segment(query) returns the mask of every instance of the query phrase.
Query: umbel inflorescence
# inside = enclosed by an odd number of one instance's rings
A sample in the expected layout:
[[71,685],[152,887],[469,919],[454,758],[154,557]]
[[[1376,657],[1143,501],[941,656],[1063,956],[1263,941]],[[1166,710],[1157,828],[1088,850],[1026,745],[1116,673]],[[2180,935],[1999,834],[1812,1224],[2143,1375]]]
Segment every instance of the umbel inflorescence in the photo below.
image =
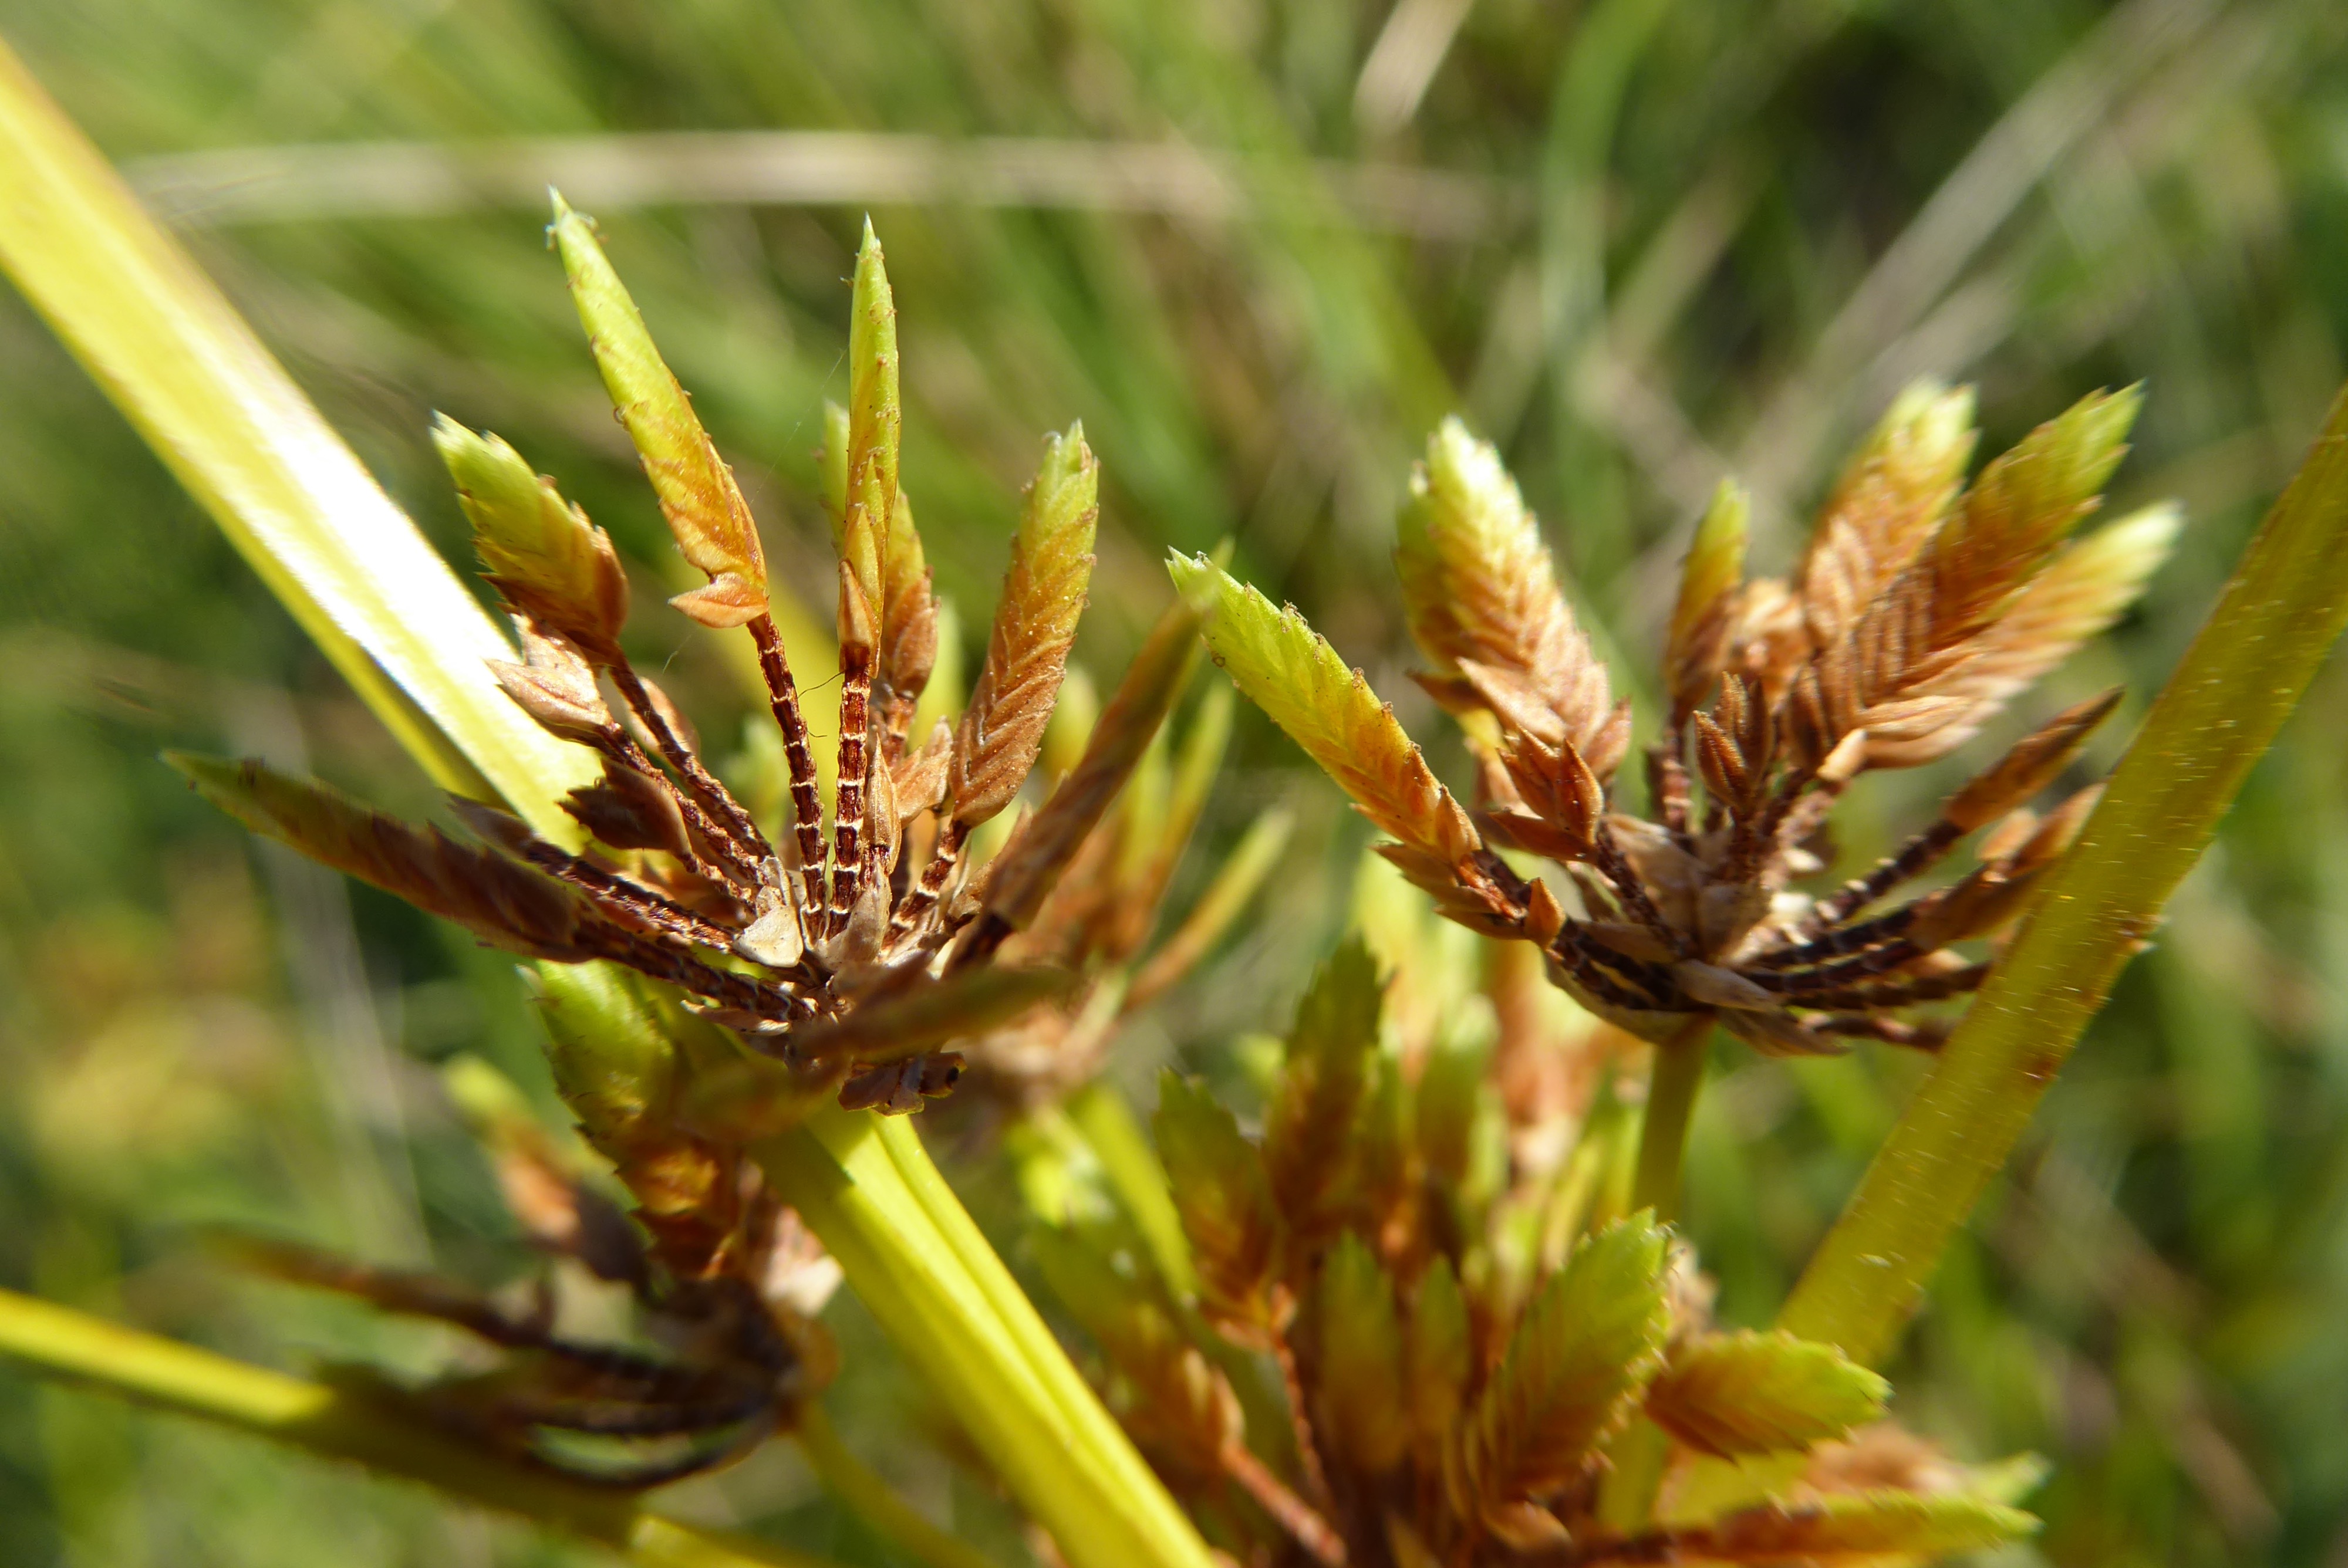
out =
[[602,776],[561,803],[588,843],[567,848],[479,801],[452,803],[479,842],[461,842],[366,811],[311,783],[283,778],[257,764],[178,759],[198,788],[255,827],[516,952],[559,964],[606,959],[680,989],[781,1071],[753,1076],[773,1116],[835,1092],[843,1106],[904,1112],[951,1089],[963,1064],[943,1044],[1018,1019],[1076,985],[1063,967],[995,964],[1004,941],[1032,922],[1142,754],[1189,671],[1195,623],[1177,610],[1161,625],[1053,808],[1030,820],[980,884],[970,876],[973,834],[1012,803],[1037,760],[1086,596],[1097,512],[1097,466],[1078,428],[1051,438],[1026,498],[983,662],[961,718],[915,735],[911,723],[936,659],[940,612],[899,466],[899,364],[893,306],[880,247],[868,228],[855,273],[849,403],[829,410],[825,455],[838,557],[837,786],[825,803],[801,692],[771,615],[764,556],[748,507],[583,219],[559,204],[552,231],[603,378],[684,557],[710,580],[670,602],[705,628],[746,628],[755,645],[788,774],[788,823],[774,839],[702,762],[688,725],[620,647],[629,587],[609,539],[503,442],[441,418],[433,433],[469,518],[486,574],[511,613],[524,658],[493,667],[505,691],[540,726],[598,757]]
[[[836,784],[825,802],[801,692],[771,612],[764,553],[748,507],[584,220],[558,202],[552,229],[595,359],[681,552],[709,581],[670,602],[705,628],[745,629],[755,646],[788,774],[784,820],[773,835],[703,763],[691,727],[621,648],[630,588],[610,539],[505,443],[441,417],[433,433],[523,656],[492,666],[504,692],[543,729],[594,754],[601,776],[561,802],[577,832],[561,844],[494,804],[453,798],[470,839],[407,824],[252,761],[172,757],[198,790],[257,830],[532,960],[558,1091],[633,1201],[634,1227],[499,1093],[478,1116],[517,1221],[540,1248],[629,1289],[664,1355],[563,1339],[547,1296],[520,1311],[437,1276],[386,1272],[277,1245],[251,1252],[272,1271],[458,1326],[507,1354],[493,1372],[447,1376],[418,1390],[375,1389],[527,1460],[608,1485],[644,1487],[727,1460],[798,1419],[833,1358],[814,1315],[839,1275],[746,1150],[823,1104],[906,1113],[953,1087],[971,1044],[1002,1102],[1049,1098],[1091,1070],[1117,1011],[1170,984],[1230,918],[1269,861],[1263,846],[1236,857],[1193,916],[1130,977],[1219,760],[1229,711],[1210,703],[1173,764],[1154,741],[1199,661],[1198,619],[1178,600],[1162,615],[1053,790],[979,868],[973,838],[1017,797],[1042,752],[1088,589],[1097,509],[1097,466],[1078,428],[1051,437],[1025,499],[982,665],[960,718],[912,728],[938,655],[941,615],[899,466],[899,362],[891,286],[869,225],[856,262],[848,405],[828,407],[822,463],[838,558]],[[582,1437],[622,1440],[622,1452],[580,1452]]]
[[[1835,484],[1792,576],[1745,581],[1746,500],[1725,483],[1697,528],[1665,641],[1662,685],[1670,707],[1646,760],[1648,815],[1630,815],[1615,785],[1632,723],[1569,608],[1533,518],[1492,448],[1447,422],[1413,477],[1395,555],[1410,630],[1432,667],[1418,681],[1465,728],[1478,764],[1472,808],[1444,787],[1385,704],[1303,621],[1203,559],[1174,559],[1173,576],[1205,617],[1214,659],[1393,838],[1378,847],[1449,917],[1488,935],[1535,943],[1558,983],[1594,1013],[1653,1041],[1681,1038],[1711,1021],[1775,1055],[1837,1052],[1853,1037],[1931,1048],[1945,1026],[1908,1010],[1978,989],[1988,964],[1961,945],[2003,932],[2085,820],[2092,785],[2037,816],[2027,804],[2056,780],[2118,696],[2109,692],[2054,715],[1948,799],[1931,823],[1864,876],[1821,896],[1799,889],[1830,862],[1829,812],[1852,780],[1869,770],[1911,767],[1943,757],[2131,602],[2174,537],[2175,510],[2157,506],[2073,540],[2124,451],[2137,393],[2091,395],[1964,482],[1975,438],[1971,392],[1924,384],[1900,397]],[[1877,903],[1986,826],[1974,869],[1949,885],[1879,912]],[[1558,886],[1510,862],[1506,849],[1560,867]]]

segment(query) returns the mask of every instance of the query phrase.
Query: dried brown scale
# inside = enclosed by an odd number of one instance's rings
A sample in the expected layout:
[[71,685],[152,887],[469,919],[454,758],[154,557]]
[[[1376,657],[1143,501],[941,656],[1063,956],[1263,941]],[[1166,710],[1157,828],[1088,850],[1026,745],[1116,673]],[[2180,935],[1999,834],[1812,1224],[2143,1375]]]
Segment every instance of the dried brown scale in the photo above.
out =
[[1591,841],[1591,863],[1611,882],[1626,913],[1665,942],[1675,952],[1685,957],[1694,950],[1689,936],[1670,923],[1656,906],[1643,882],[1631,866],[1612,831],[1601,819],[1596,826]]
[[747,623],[757,652],[773,716],[783,739],[796,834],[801,865],[811,869],[823,866],[824,853],[820,826],[822,816],[818,774],[794,678],[771,618],[763,614]]

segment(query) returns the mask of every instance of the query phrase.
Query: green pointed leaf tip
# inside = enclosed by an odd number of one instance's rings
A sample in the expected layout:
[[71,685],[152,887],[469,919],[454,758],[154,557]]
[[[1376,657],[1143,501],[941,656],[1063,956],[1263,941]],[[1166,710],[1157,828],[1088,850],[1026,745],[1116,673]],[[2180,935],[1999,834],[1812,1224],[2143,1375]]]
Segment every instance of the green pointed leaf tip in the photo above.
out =
[[1239,582],[1204,556],[1186,558],[1177,554],[1167,563],[1177,588],[1202,618],[1202,633],[1216,664],[1334,779],[1378,828],[1451,866],[1479,849],[1481,842],[1463,810],[1437,780],[1389,708],[1292,608],[1275,609],[1257,589]]
[[1032,484],[1019,528],[1021,548],[1034,552],[1080,535],[1084,550],[1090,550],[1097,509],[1097,461],[1085,439],[1081,421],[1076,421],[1065,434],[1047,434],[1045,438],[1045,456]]
[[712,624],[739,624],[764,611],[767,580],[757,531],[736,484],[693,410],[691,402],[660,355],[635,305],[597,241],[591,220],[574,211],[555,193],[551,232],[610,397],[632,439],[683,555],[713,579],[713,589],[680,597],[682,608]]
[[515,607],[592,652],[616,652],[616,638],[628,615],[627,580],[606,534],[559,495],[552,481],[537,475],[511,446],[493,434],[477,434],[444,415],[436,414],[431,437],[454,483],[481,562]]
[[868,219],[855,265],[850,322],[849,424],[840,554],[877,616],[885,600],[884,557],[898,493],[901,416],[895,311],[881,250]]
[[1234,1116],[1202,1086],[1168,1071],[1160,1077],[1159,1103],[1152,1124],[1173,1197],[1194,1255],[1205,1304],[1214,1314],[1237,1323],[1261,1324],[1279,1234],[1279,1221],[1261,1158],[1241,1133]]
[[558,1093],[579,1120],[588,1141],[606,1150],[625,1146],[648,1119],[665,1116],[676,1081],[676,1051],[657,1013],[633,976],[612,964],[541,965],[529,972],[549,1041],[548,1057]]
[[1637,1393],[1656,1369],[1670,1327],[1664,1279],[1666,1237],[1645,1211],[1612,1224],[1582,1242],[1566,1266],[1545,1282],[1514,1330],[1501,1363],[1480,1396],[1465,1435],[1464,1470],[1478,1502],[1487,1511],[1542,1495],[1573,1480],[1632,1409]]
[[1349,1232],[1342,1236],[1324,1265],[1318,1283],[1319,1385],[1327,1430],[1359,1469],[1375,1475],[1392,1470],[1404,1456],[1409,1430],[1404,1395],[1404,1346],[1393,1286],[1382,1266],[1359,1237]]
[[1698,1336],[1673,1349],[1668,1363],[1646,1391],[1646,1409],[1650,1417],[1682,1443],[1719,1457],[1805,1450],[1818,1443],[1845,1437],[1851,1429],[1880,1417],[1890,1387],[1877,1373],[1849,1361],[1834,1348],[1779,1332],[1744,1331]]

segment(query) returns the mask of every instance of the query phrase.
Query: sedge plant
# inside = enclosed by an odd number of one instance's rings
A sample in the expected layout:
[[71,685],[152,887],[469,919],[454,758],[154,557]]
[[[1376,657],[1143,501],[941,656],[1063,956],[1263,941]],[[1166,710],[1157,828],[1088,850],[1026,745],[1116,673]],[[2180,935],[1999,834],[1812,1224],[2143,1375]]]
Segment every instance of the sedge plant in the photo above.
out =
[[[1041,753],[1088,579],[1097,478],[1079,429],[1052,439],[1025,510],[979,676],[960,722],[914,729],[938,625],[899,467],[895,325],[877,241],[859,254],[847,408],[834,423],[839,721],[828,803],[746,504],[582,219],[558,205],[554,231],[600,367],[685,559],[705,577],[678,608],[753,641],[788,772],[788,816],[767,825],[703,767],[690,729],[617,648],[627,588],[601,534],[508,446],[448,422],[437,433],[519,647],[477,612],[247,332],[10,60],[0,74],[0,186],[14,213],[0,261],[462,805],[465,838],[408,825],[256,764],[183,759],[191,781],[241,818],[537,963],[570,1109],[635,1204],[623,1225],[542,1180],[532,1234],[632,1289],[675,1347],[656,1359],[580,1346],[430,1281],[280,1254],[279,1266],[468,1327],[510,1354],[491,1377],[396,1390],[297,1385],[129,1339],[109,1358],[87,1320],[32,1303],[0,1302],[0,1344],[25,1360],[485,1500],[660,1562],[747,1562],[760,1553],[642,1512],[644,1489],[794,1426],[844,1493],[863,1491],[813,1403],[829,1356],[802,1284],[826,1253],[1070,1564],[1206,1563],[1210,1551],[1326,1563],[1916,1561],[2019,1534],[2013,1470],[1968,1471],[1883,1424],[1878,1360],[2030,1105],[2348,617],[2346,412],[2334,419],[2102,800],[2077,791],[2035,815],[2109,698],[2054,716],[1952,796],[1906,848],[1842,888],[1820,886],[1833,803],[1858,774],[1941,758],[2133,597],[2176,525],[2157,510],[2074,538],[2120,453],[2135,394],[2090,397],[1972,477],[1965,395],[1926,386],[1903,397],[1846,472],[1792,578],[1743,581],[1741,503],[1726,488],[1701,524],[1665,649],[1668,704],[1639,817],[1612,787],[1631,732],[1498,456],[1453,424],[1437,431],[1400,532],[1407,620],[1478,764],[1465,804],[1329,644],[1202,558],[1175,562],[1179,596],[1058,785],[982,867],[979,829],[1011,804]],[[1165,886],[1128,804],[1200,631],[1212,656],[1392,839],[1380,852],[1448,918],[1524,952],[1581,1009],[1653,1050],[1633,1167],[1620,1203],[1575,1200],[1545,1245],[1511,1256],[1494,1239],[1534,1204],[1478,1157],[1483,1061],[1390,1050],[1383,1018],[1395,981],[1364,946],[1344,947],[1314,978],[1285,1043],[1259,1136],[1195,1083],[1161,1085],[1155,1155],[1084,1081],[1098,1034],[1048,1071],[1006,1068],[1023,1108],[1058,1100],[1114,1203],[1066,1204],[1037,1255],[1110,1378],[1113,1417],[953,1194],[906,1116],[955,1087],[966,1041],[1045,1045],[1114,1010],[1138,938],[1091,934],[1085,903]],[[1808,1055],[1866,1040],[1935,1054],[1932,1072],[1774,1334],[1720,1334],[1674,1221],[1681,1139],[1715,1023],[1772,1053]],[[676,1468],[591,1470],[551,1437],[598,1429],[687,1440]],[[1972,871],[1887,909],[1886,897],[1979,832]],[[508,1129],[516,1177],[554,1168]],[[1187,925],[1138,974],[1181,962]]]

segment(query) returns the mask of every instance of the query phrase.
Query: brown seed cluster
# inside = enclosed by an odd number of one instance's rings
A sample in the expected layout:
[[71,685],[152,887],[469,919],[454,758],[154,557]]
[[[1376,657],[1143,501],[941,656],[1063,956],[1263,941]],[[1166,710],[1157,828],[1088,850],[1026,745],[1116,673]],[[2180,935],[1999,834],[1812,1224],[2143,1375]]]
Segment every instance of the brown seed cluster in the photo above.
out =
[[[2138,401],[2134,390],[2087,397],[1964,483],[1974,438],[1970,393],[1926,384],[1905,394],[1847,467],[1790,579],[1745,580],[1745,500],[1724,484],[1690,548],[1662,663],[1671,711],[1646,758],[1648,815],[1629,815],[1615,787],[1631,723],[1570,611],[1534,520],[1492,449],[1447,422],[1414,477],[1395,553],[1411,631],[1432,665],[1420,682],[1462,723],[1479,764],[1473,810],[1455,801],[1367,685],[1302,622],[1202,561],[1175,560],[1175,576],[1206,615],[1216,660],[1398,841],[1380,848],[1450,917],[1489,935],[1534,942],[1556,981],[1598,1015],[1650,1040],[1673,1039],[1709,1019],[1771,1054],[1827,1054],[1859,1037],[1931,1049],[1947,1026],[1910,1010],[1976,989],[1988,965],[1961,945],[2000,937],[2085,822],[2092,788],[2036,816],[2029,804],[2065,771],[2117,693],[2089,700],[2049,720],[1948,801],[1936,820],[1867,875],[1823,897],[1800,889],[1832,860],[1829,812],[1860,774],[1934,762],[1972,736],[2015,694],[2118,616],[2166,552],[2177,519],[2159,507],[2073,539],[2120,456]],[[1985,827],[1974,868],[1952,883],[1884,910],[1879,902]],[[1550,860],[1561,873],[1555,887],[1501,852]]]

